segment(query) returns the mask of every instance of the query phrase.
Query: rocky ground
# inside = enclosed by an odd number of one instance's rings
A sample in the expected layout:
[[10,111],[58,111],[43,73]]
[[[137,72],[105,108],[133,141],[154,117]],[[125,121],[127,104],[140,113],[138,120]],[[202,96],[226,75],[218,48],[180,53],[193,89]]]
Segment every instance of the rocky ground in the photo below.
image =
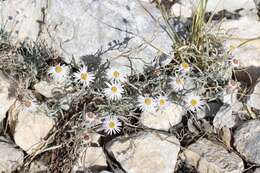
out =
[[[112,67],[119,68],[132,76],[132,69],[137,73],[143,73],[147,64],[167,63],[167,61],[154,62],[159,52],[171,53],[172,49],[172,42],[159,22],[162,18],[160,11],[156,5],[147,0],[54,0],[50,1],[18,0],[0,0],[0,56],[1,62],[0,87],[0,172],[6,173],[13,172],[98,172],[107,173],[111,172],[120,173],[197,173],[260,173],[260,67],[260,1],[254,0],[208,0],[205,19],[214,30],[223,40],[225,50],[238,60],[239,64],[232,74],[232,78],[243,85],[242,90],[231,93],[226,93],[220,102],[210,102],[203,112],[197,112],[196,117],[189,117],[183,107],[177,107],[164,113],[156,112],[157,116],[144,112],[139,116],[123,123],[130,128],[124,128],[120,134],[108,136],[97,126],[90,131],[86,131],[86,123],[94,122],[98,119],[91,108],[100,100],[81,103],[90,98],[80,95],[81,90],[76,91],[68,84],[59,84],[50,82],[45,75],[46,65],[52,60],[76,67],[82,62],[90,65],[91,70],[98,70],[99,65],[108,61]],[[198,1],[183,0],[178,3],[171,3],[166,1],[170,7],[171,13],[188,21],[192,16]],[[27,100],[34,100],[37,111],[33,111],[26,106]],[[38,64],[33,66],[22,64],[17,60],[27,57],[35,59],[27,59],[27,64]],[[6,57],[16,58],[11,62],[7,61]],[[2,62],[16,63],[13,67]],[[87,117],[82,118],[80,111]],[[34,66],[43,70],[34,70]],[[75,97],[79,100],[75,104]]]

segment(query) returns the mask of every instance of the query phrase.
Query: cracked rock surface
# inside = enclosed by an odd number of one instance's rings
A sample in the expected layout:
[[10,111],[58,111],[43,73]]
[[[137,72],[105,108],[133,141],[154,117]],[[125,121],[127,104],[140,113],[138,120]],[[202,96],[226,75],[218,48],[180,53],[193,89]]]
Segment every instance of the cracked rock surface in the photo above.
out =
[[249,121],[240,126],[235,132],[234,137],[234,145],[238,152],[244,156],[247,160],[253,163],[260,164],[260,154],[259,156],[260,150],[260,120],[252,120],[250,121]]
[[6,113],[10,107],[14,102],[15,101],[15,97],[14,93],[12,89],[13,87],[11,81],[6,78],[0,70],[0,89],[1,87],[0,94],[0,122],[5,118],[6,114]]
[[22,151],[22,150],[15,148],[17,147],[13,144],[11,144],[6,141],[2,141],[3,139],[4,138],[0,137],[0,172],[8,173],[16,170],[18,166],[23,164],[23,159],[24,155]]
[[196,167],[199,173],[205,173],[242,173],[244,169],[244,165],[243,161],[239,156],[234,153],[229,153],[223,146],[219,145],[216,144],[206,139],[200,139],[195,143],[191,144],[182,154],[182,159],[186,161],[188,163]]
[[143,132],[133,137],[116,139],[111,142],[107,144],[106,148],[111,155],[120,163],[123,169],[130,173],[145,173],[143,172],[156,173],[160,172],[163,173],[172,173],[174,170],[180,148],[180,144],[178,140],[173,136],[169,136],[158,133],[147,132]]

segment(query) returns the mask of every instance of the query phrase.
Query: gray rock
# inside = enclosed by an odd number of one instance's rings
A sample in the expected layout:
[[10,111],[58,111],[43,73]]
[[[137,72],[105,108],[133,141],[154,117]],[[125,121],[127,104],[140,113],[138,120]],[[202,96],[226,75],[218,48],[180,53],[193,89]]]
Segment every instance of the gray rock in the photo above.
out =
[[238,101],[237,97],[238,93],[237,89],[236,91],[228,91],[228,89],[227,89],[223,92],[223,96],[222,100],[224,104],[228,104],[232,105],[237,103]]
[[260,154],[259,156],[260,150],[260,120],[252,120],[247,122],[242,125],[235,131],[234,136],[234,145],[238,152],[242,155],[249,161],[253,163],[260,164]]
[[260,4],[260,0],[254,0],[255,4],[255,5],[259,6]]
[[185,112],[181,106],[177,105],[174,104],[171,108],[162,111],[158,111],[154,113],[144,112],[141,116],[140,121],[144,126],[155,129],[168,131],[170,127],[171,127],[180,123]]
[[220,129],[224,127],[230,128],[234,127],[238,124],[239,120],[239,118],[237,114],[233,114],[244,106],[241,104],[243,103],[237,102],[232,105],[223,105],[217,113],[215,117],[214,118],[213,123],[214,127]]
[[15,99],[15,88],[13,88],[11,82],[5,77],[1,71],[0,72],[0,104],[0,122],[5,118],[6,114],[6,113],[12,104],[14,103]]
[[143,0],[135,0],[131,1],[125,0],[105,0],[101,1],[85,0],[74,0],[66,1],[54,0],[49,3],[46,13],[46,26],[48,29],[48,34],[51,38],[49,42],[64,56],[66,62],[70,62],[74,55],[76,62],[80,62],[80,57],[87,55],[95,54],[99,49],[106,50],[114,46],[119,49],[106,52],[102,57],[111,60],[113,65],[120,67],[121,66],[130,65],[128,57],[139,58],[141,57],[141,59],[133,61],[133,66],[141,71],[145,63],[143,61],[150,63],[151,61],[156,55],[158,51],[155,47],[167,53],[171,50],[171,42],[169,38],[156,21],[147,13],[146,9],[153,15],[155,19],[159,18],[160,14],[159,10],[155,8],[155,6]]
[[181,158],[186,162],[191,165],[195,166],[200,173],[224,173],[222,172],[229,173],[242,173],[244,169],[244,167],[243,160],[238,156],[234,153],[229,153],[225,148],[210,141],[205,139],[201,139],[191,145],[186,149],[184,151],[181,155]]
[[257,168],[254,173],[260,173],[260,168]]
[[129,173],[145,173],[143,172],[156,173],[160,172],[163,173],[170,173],[174,172],[174,169],[180,149],[180,144],[178,140],[173,136],[167,136],[162,134],[149,132],[143,132],[134,137],[126,138],[115,138],[114,140],[107,144],[106,148],[110,155],[115,157],[115,158],[121,165],[123,169]]
[[260,1],[258,0],[254,0],[256,7],[258,11],[258,15],[260,18]]
[[36,41],[39,35],[41,28],[41,22],[43,19],[43,13],[41,9],[46,7],[46,1],[22,0],[24,1],[15,0],[11,0],[9,1],[0,1],[0,25],[2,28],[3,26],[6,31],[11,33],[11,40],[14,42],[18,42],[28,38],[34,41]]
[[75,172],[79,170],[85,170],[89,168],[89,169],[94,168],[103,168],[107,167],[106,158],[106,157],[103,151],[102,147],[93,147],[87,146],[89,147],[81,147],[79,150],[79,156],[73,168],[74,173]]
[[[112,66],[123,67],[130,71],[129,65],[131,64],[128,58],[131,57],[133,68],[141,72],[146,63],[150,64],[157,55],[164,53],[168,54],[171,50],[172,41],[160,26],[157,20],[161,17],[159,10],[152,4],[145,0],[135,0],[131,1],[125,0],[105,0],[101,1],[97,0],[64,0],[42,1],[26,0],[21,3],[19,0],[0,1],[0,25],[5,26],[5,30],[10,32],[15,41],[23,40],[27,38],[34,40],[43,40],[56,49],[58,54],[62,56],[66,62],[70,62],[73,56],[78,64],[83,59],[98,52],[101,48],[104,51],[102,56],[104,61],[108,59],[112,62]],[[150,12],[154,18],[150,17]]]
[[45,173],[49,173],[50,171],[48,167],[49,166],[46,166],[43,162],[39,161],[34,161],[30,164],[29,173],[39,173],[43,172]]
[[223,10],[231,11],[232,12],[239,9],[250,10],[255,8],[255,4],[254,3],[252,0],[237,0],[235,4],[233,0],[217,0],[219,1],[213,0],[209,0],[208,3],[207,7],[207,11],[211,11],[216,12]]
[[40,94],[45,97],[48,98],[52,98],[56,95],[54,93],[56,92],[63,93],[64,89],[64,85],[63,87],[62,85],[51,82],[43,81],[41,81],[34,85],[34,86],[36,93]]
[[16,146],[12,144],[10,144],[6,142],[3,142],[0,138],[0,172],[5,172],[7,173],[12,172],[16,170],[19,165],[20,167],[23,163],[24,155],[22,151],[18,149],[15,148]]
[[218,101],[213,101],[212,102],[208,102],[207,101],[206,106],[201,107],[203,108],[199,110],[197,112],[197,118],[203,118],[208,117],[206,118],[211,118],[215,117],[217,113],[220,109],[223,104],[222,102]]
[[[260,42],[258,39],[253,41],[248,42],[248,43],[243,45],[238,48],[235,48],[246,40],[254,38],[260,35],[260,29],[259,31],[260,23],[260,22],[256,20],[255,16],[248,15],[242,17],[238,20],[228,20],[221,23],[221,28],[231,37],[227,37],[226,42],[226,46],[228,50],[231,49],[231,52],[233,56],[239,60],[241,66],[243,67],[256,66],[260,66]],[[250,56],[250,61],[249,59]]]
[[36,105],[37,108],[33,111],[30,111],[25,108],[24,107],[21,103],[17,102],[16,103],[10,110],[9,123],[9,125],[13,133],[14,139],[16,144],[29,154],[34,154],[32,153],[36,152],[42,148],[46,143],[47,142],[51,142],[49,141],[44,139],[48,134],[53,127],[55,123],[53,118],[47,116],[47,114],[43,111],[42,111],[40,106]]
[[259,110],[260,110],[260,81],[255,87],[253,93],[251,94],[247,103],[247,105]]
[[[220,11],[225,10],[232,12],[238,9],[240,9],[247,10],[247,11],[255,8],[255,4],[254,4],[253,0],[237,0],[235,4],[233,0],[208,0],[206,11],[210,12],[214,12],[216,13]],[[183,0],[178,3],[174,4],[171,10],[172,12],[175,16],[179,16],[181,15],[185,17],[191,17],[193,12],[195,11],[198,4],[199,4],[200,0]],[[254,0],[256,1],[258,0]]]

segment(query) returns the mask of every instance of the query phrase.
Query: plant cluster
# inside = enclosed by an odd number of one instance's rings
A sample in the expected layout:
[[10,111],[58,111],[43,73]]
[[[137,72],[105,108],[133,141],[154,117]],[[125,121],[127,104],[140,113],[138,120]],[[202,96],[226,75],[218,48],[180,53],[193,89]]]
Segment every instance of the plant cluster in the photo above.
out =
[[[198,7],[190,24],[185,24],[171,15],[167,4],[160,1],[154,1],[161,12],[163,19],[162,26],[167,34],[172,40],[172,51],[169,53],[161,52],[162,55],[157,57],[160,62],[163,55],[169,62],[165,64],[154,64],[146,68],[143,73],[127,74],[119,68],[111,67],[109,61],[102,64],[98,64],[98,68],[93,70],[89,67],[94,65],[82,62],[80,66],[66,63],[50,49],[46,48],[45,44],[23,42],[19,45],[13,46],[7,41],[6,33],[0,29],[0,69],[17,81],[18,89],[18,95],[25,95],[29,90],[33,90],[33,85],[40,81],[45,80],[58,85],[61,91],[52,91],[59,93],[54,98],[49,99],[36,96],[23,102],[24,106],[31,112],[37,111],[37,107],[44,102],[47,104],[46,112],[51,116],[60,120],[59,126],[64,126],[63,131],[68,124],[72,125],[66,129],[72,133],[74,137],[80,132],[86,131],[90,133],[94,131],[102,134],[103,130],[107,136],[118,134],[131,132],[145,128],[139,122],[139,118],[144,111],[155,115],[169,109],[176,109],[180,108],[184,110],[188,116],[193,116],[197,119],[197,113],[206,109],[208,103],[215,100],[222,100],[225,94],[227,88],[233,91],[237,88],[237,83],[231,79],[233,69],[239,67],[239,63],[237,59],[231,57],[223,47],[222,41],[210,28],[205,22],[205,18],[206,0],[202,0]],[[88,134],[84,133],[84,141],[90,142]],[[65,99],[68,107],[63,106]],[[61,131],[56,135],[62,135]]]

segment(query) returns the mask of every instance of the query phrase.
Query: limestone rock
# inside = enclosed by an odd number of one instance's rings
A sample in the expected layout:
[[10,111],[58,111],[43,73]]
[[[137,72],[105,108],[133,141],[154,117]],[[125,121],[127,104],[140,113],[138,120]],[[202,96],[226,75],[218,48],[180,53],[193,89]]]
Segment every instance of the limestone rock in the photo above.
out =
[[102,168],[107,167],[106,158],[105,154],[104,153],[102,147],[92,147],[88,146],[90,147],[82,147],[79,152],[79,156],[75,166],[74,166],[73,170],[75,171],[80,170],[84,170],[88,168],[91,169],[92,167],[97,168]]
[[32,39],[34,42],[38,38],[41,27],[40,21],[44,20],[43,19],[43,12],[41,9],[46,7],[46,1],[22,0],[24,1],[16,0],[12,0],[8,1],[0,1],[0,26],[5,26],[4,28],[6,31],[11,33],[11,37],[14,42],[17,42],[22,41],[27,38]]
[[260,110],[260,82],[255,86],[254,90],[255,91],[251,94],[247,103],[247,105],[259,110]]
[[53,91],[54,92],[56,90],[58,91],[62,91],[62,86],[51,82],[44,81],[40,81],[40,82],[34,85],[34,87],[37,93],[41,94],[42,95],[47,98],[51,98],[54,97]]
[[112,65],[121,67],[130,64],[128,57],[141,58],[141,60],[133,60],[133,67],[141,71],[144,65],[144,61],[148,63],[153,59],[159,50],[161,50],[168,54],[171,49],[171,41],[164,31],[162,30],[157,21],[152,18],[146,10],[147,10],[153,15],[155,19],[159,18],[160,14],[159,10],[155,8],[155,6],[143,0],[135,0],[131,1],[125,0],[105,0],[101,1],[85,0],[74,0],[67,1],[53,0],[48,4],[48,8],[46,12],[46,28],[48,28],[48,36],[46,33],[46,38],[51,37],[49,42],[66,58],[65,61],[69,63],[74,55],[76,62],[80,62],[80,57],[95,54],[99,49],[106,50],[112,47],[116,48],[105,53],[102,57],[105,59],[107,58],[112,61]]
[[232,105],[237,103],[238,102],[237,95],[237,90],[236,92],[232,92],[224,91],[223,94],[223,99],[222,100],[224,104],[228,104]]
[[195,143],[192,144],[186,149],[184,151],[181,155],[182,159],[186,161],[189,164],[195,166],[200,173],[224,173],[222,172],[229,173],[242,173],[244,169],[244,167],[243,160],[238,156],[234,153],[230,153],[223,147],[219,145],[215,144],[208,140],[204,139],[200,139]]
[[260,4],[260,1],[258,0],[254,0],[255,4],[258,5]]
[[128,138],[115,138],[114,140],[107,144],[106,148],[109,153],[114,156],[116,160],[120,163],[123,169],[129,173],[145,173],[143,172],[156,173],[160,172],[163,173],[170,173],[174,172],[174,170],[180,148],[180,144],[178,140],[173,136],[168,136],[158,133],[144,132],[136,135],[136,136]]
[[256,6],[258,7],[260,5],[260,1],[258,0],[254,0]]
[[[30,112],[25,109],[21,109],[16,116],[16,118],[14,128],[14,139],[16,144],[29,154],[33,153],[34,152],[38,149],[42,147],[43,144],[45,144],[45,140],[44,139],[53,127],[54,125],[54,120],[46,115],[45,113],[39,110],[38,110],[34,112]],[[17,107],[13,109],[19,109]]]
[[193,4],[191,1],[185,0],[180,3],[176,3],[172,6],[171,11],[175,16],[191,17],[193,12],[194,12],[195,8],[195,5],[197,4]]
[[257,15],[258,13],[258,17],[260,17],[260,1],[258,0],[254,0],[256,7],[258,11]]
[[22,165],[23,163],[24,155],[22,151],[16,148],[16,146],[12,144],[10,144],[6,142],[2,141],[1,137],[0,140],[0,172],[4,172],[8,173],[16,170],[18,166]]
[[254,173],[260,173],[260,168],[257,168]]
[[[208,0],[208,2],[206,10],[208,12],[214,12],[216,13],[220,11],[225,10],[232,12],[239,9],[247,10],[247,11],[255,8],[255,4],[254,4],[253,0],[237,0],[235,4],[233,0]],[[191,17],[193,12],[195,11],[200,1],[201,0],[183,0],[178,3],[174,4],[171,10],[172,12],[175,16],[179,16],[181,15],[185,17]]]
[[15,101],[15,97],[14,93],[15,91],[11,86],[11,84],[9,80],[4,76],[2,72],[0,72],[0,104],[0,122],[5,118],[6,114],[6,113],[10,107],[14,102]]
[[[161,18],[159,10],[147,0],[135,0],[131,1],[125,0],[105,0],[101,1],[87,0],[76,0],[62,1],[58,0],[48,1],[43,1],[25,0],[21,2],[18,0],[0,1],[0,25],[5,26],[5,30],[12,33],[11,35],[15,41],[21,41],[28,38],[34,41],[39,39],[47,42],[50,46],[55,48],[68,64],[74,56],[77,63],[89,55],[92,55],[101,50],[105,52],[102,56],[104,60],[108,59],[112,61],[112,65],[126,68],[129,72],[130,68],[125,66],[130,64],[128,57],[133,57],[132,62],[134,69],[141,71],[146,63],[150,64],[154,57],[163,52],[167,54],[171,51],[172,42],[168,36],[160,26],[158,20]],[[150,12],[154,18],[150,17]]]
[[220,129],[224,127],[230,128],[234,127],[238,124],[239,120],[239,116],[233,113],[237,111],[243,106],[242,103],[238,102],[237,102],[233,104],[235,105],[223,105],[217,113],[215,117],[214,118],[213,123],[214,127]]
[[168,131],[168,129],[172,126],[176,125],[181,122],[182,118],[183,114],[184,116],[184,112],[183,108],[177,105],[175,105],[170,108],[162,111],[158,111],[154,113],[144,112],[141,116],[140,121],[144,126],[155,129]]
[[233,56],[239,60],[242,67],[256,66],[260,66],[260,43],[259,39],[252,41],[248,42],[248,43],[243,45],[239,48],[233,49],[233,47],[236,47],[247,40],[248,39],[252,39],[259,36],[260,32],[259,28],[260,26],[260,22],[258,21],[257,20],[255,16],[253,16],[247,15],[249,16],[244,16],[242,17],[238,20],[230,20],[224,21],[221,25],[222,29],[227,32],[228,35],[230,35],[229,39],[226,40],[226,44],[227,48],[232,50],[232,52]]
[[40,172],[48,173],[50,172],[47,166],[43,163],[39,161],[35,161],[31,163],[30,166],[29,173],[42,173]]
[[239,153],[244,156],[247,160],[253,163],[260,164],[260,154],[259,156],[260,150],[260,120],[252,120],[247,122],[242,125],[235,131],[234,136],[234,145]]
[[207,6],[207,11],[211,11],[216,12],[223,10],[225,10],[229,11],[234,12],[234,11],[239,9],[250,10],[255,8],[255,5],[253,1],[251,0],[237,0],[235,4],[233,0],[209,0]]

